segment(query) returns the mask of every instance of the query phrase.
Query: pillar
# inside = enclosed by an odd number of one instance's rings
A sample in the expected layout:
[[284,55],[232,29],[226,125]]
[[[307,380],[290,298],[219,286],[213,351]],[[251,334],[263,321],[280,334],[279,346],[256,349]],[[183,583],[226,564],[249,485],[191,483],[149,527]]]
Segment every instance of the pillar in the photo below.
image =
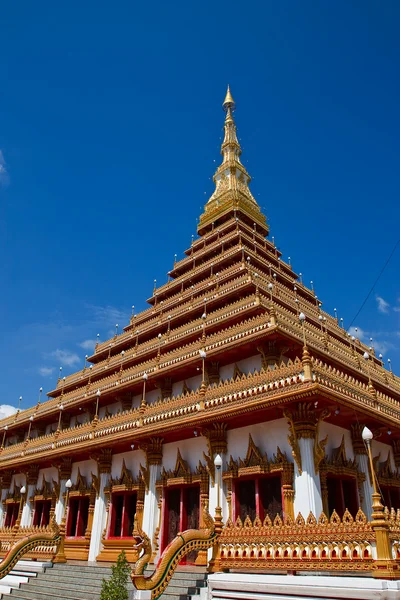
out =
[[6,496],[10,489],[12,477],[11,472],[5,471],[2,475],[1,479],[0,506],[0,526],[1,528],[4,524],[5,513],[3,501],[4,501]]
[[295,493],[294,508],[296,516],[300,511],[306,519],[311,511],[317,519],[323,510],[322,503],[322,498],[320,478],[319,473],[315,474],[313,450],[314,444],[314,439],[301,437],[298,441],[301,459],[301,472],[297,464],[295,464]]
[[105,495],[105,489],[108,485],[111,473],[112,453],[111,449],[104,449],[98,457],[96,457],[98,465],[99,472],[98,489],[96,489],[96,495],[91,532],[88,560],[90,562],[95,562],[100,550],[102,535],[106,523],[107,511],[107,503]]
[[[215,519],[216,513],[216,508],[218,505],[218,477],[219,479],[219,504],[222,510],[222,523],[226,522],[229,516],[229,509],[226,496],[226,492],[222,477],[223,473],[226,469],[227,455],[227,423],[214,423],[213,428],[204,431],[203,434],[207,440],[208,452],[209,458],[208,462],[209,476],[208,503],[208,509],[211,516]],[[222,459],[222,464],[219,474],[215,468],[214,463],[215,456],[219,454]],[[207,555],[208,561],[212,560],[213,556],[213,548],[209,548]]]
[[374,491],[370,478],[369,463],[367,449],[362,438],[362,431],[365,424],[352,423],[351,428],[352,442],[354,454],[357,462],[359,472],[364,474],[365,478],[360,487],[361,503],[361,508],[369,520],[371,520],[372,512],[372,495]]
[[25,498],[25,503],[23,507],[20,523],[21,527],[29,527],[31,524],[33,509],[32,501],[33,501],[34,492],[37,486],[38,474],[38,468],[36,465],[29,468],[29,470],[26,475],[26,486],[27,490]]
[[288,421],[290,430],[289,441],[291,445],[294,462],[295,487],[294,509],[295,517],[300,512],[306,519],[311,511],[318,520],[323,508],[320,476],[318,467],[324,455],[324,445],[319,442],[318,435],[318,423],[329,415],[328,411],[315,411],[313,403],[299,403],[294,410],[285,410],[284,414]]
[[146,455],[146,467],[147,477],[144,504],[142,526],[143,531],[148,535],[153,544],[153,553],[152,562],[157,561],[158,557],[159,544],[154,544],[156,531],[159,530],[160,514],[161,510],[156,487],[157,480],[159,479],[161,474],[162,454],[162,438],[151,438],[147,445],[141,445]]
[[65,503],[66,493],[66,489],[65,485],[68,479],[70,479],[72,470],[72,458],[67,458],[62,460],[62,462],[57,465],[58,469],[59,479],[59,493],[55,508],[55,518],[57,523],[60,524],[66,511]]

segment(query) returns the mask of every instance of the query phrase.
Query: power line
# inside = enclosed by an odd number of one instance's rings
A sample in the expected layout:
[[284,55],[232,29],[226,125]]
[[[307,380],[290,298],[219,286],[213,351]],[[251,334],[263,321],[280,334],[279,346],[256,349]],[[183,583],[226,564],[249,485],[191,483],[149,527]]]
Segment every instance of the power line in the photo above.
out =
[[369,291],[362,304],[358,311],[352,320],[347,330],[348,331],[351,327],[355,321],[365,305],[376,286],[379,280],[384,272],[395,252],[397,248],[400,243],[400,237],[394,246],[392,251],[383,266],[372,286]]

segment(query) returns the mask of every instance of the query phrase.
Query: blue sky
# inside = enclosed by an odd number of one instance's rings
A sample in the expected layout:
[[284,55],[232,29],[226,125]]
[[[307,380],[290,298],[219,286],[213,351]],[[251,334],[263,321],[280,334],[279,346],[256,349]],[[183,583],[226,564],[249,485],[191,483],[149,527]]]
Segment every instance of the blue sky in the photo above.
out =
[[[132,304],[140,311],[151,293],[154,279],[163,284],[174,257],[189,246],[202,206],[213,190],[211,178],[218,162],[223,123],[222,101],[229,82],[237,105],[236,119],[243,149],[243,162],[253,177],[252,190],[267,216],[278,247],[309,284],[310,279],[329,313],[336,308],[348,327],[399,237],[400,145],[399,25],[400,4],[394,1],[280,2],[141,2],[29,2],[2,2],[0,25],[0,320],[0,404],[16,404],[21,394],[23,408],[37,401],[39,387],[53,389],[61,365],[65,374],[82,367],[98,332],[103,340],[128,321]],[[400,373],[400,247],[353,325],[392,361],[393,369]]]

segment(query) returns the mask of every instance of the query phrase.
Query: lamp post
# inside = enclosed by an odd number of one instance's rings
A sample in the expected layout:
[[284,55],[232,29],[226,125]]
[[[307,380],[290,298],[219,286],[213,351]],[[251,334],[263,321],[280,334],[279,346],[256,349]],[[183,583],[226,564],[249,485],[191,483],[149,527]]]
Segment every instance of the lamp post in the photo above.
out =
[[14,526],[16,530],[18,530],[20,526],[23,504],[24,500],[24,496],[26,493],[26,487],[24,484],[20,489],[20,503],[19,507],[18,516]]
[[306,317],[304,313],[302,312],[300,312],[299,317],[298,316],[301,326],[302,326],[303,340],[304,347],[306,347],[306,342],[305,325]]
[[68,479],[65,484],[66,491],[64,507],[62,519],[60,525],[60,534],[61,538],[60,543],[57,550],[57,553],[53,561],[55,563],[66,563],[67,559],[65,553],[65,546],[66,524],[66,520],[68,509],[69,493],[72,486],[72,482],[71,479]]
[[222,465],[222,458],[220,454],[217,454],[214,459],[214,464],[216,472],[217,493],[215,513],[214,519],[216,539],[212,551],[212,557],[209,563],[208,570],[210,573],[221,571],[220,558],[220,550],[218,540],[223,528],[222,513],[220,498],[220,491],[221,483],[220,481]]
[[371,442],[373,438],[373,432],[365,426],[362,432],[362,438],[367,447],[373,487],[372,502],[372,519],[371,524],[376,536],[376,541],[377,569],[373,571],[373,576],[381,578],[391,579],[398,578],[397,566],[393,560],[391,544],[389,536],[389,525],[385,517],[384,508],[381,501],[381,496],[378,490],[378,484],[373,463],[371,447]]
[[2,450],[4,449],[5,443],[6,434],[8,429],[8,425],[4,426],[4,430],[2,442],[1,449]]
[[148,377],[147,373],[144,373],[143,376],[143,390],[141,404],[140,408],[141,408],[143,411],[146,405],[145,392],[146,394],[146,382],[148,378]]
[[99,388],[96,393],[96,405],[95,418],[97,421],[98,417],[99,405],[99,399],[100,401],[101,392]]
[[29,424],[28,433],[27,437],[26,442],[29,442],[31,430],[33,419],[34,421],[34,415],[31,415],[29,421],[30,421]]
[[202,360],[202,382],[201,386],[204,387],[205,383],[205,360],[207,355],[205,351],[206,350],[200,349],[199,352],[200,356]]
[[61,422],[62,412],[64,408],[63,404],[60,404],[59,407],[59,416],[58,425],[56,433],[56,435],[60,435],[59,434],[61,430]]

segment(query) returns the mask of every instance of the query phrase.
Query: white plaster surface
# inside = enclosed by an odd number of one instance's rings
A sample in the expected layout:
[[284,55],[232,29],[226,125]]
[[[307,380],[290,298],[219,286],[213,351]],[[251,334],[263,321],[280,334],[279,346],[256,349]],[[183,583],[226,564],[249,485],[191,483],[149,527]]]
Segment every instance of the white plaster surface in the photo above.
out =
[[17,473],[12,476],[12,478],[10,488],[11,493],[15,490],[15,486],[21,487],[25,485],[26,485],[26,478],[25,474],[21,473]]
[[372,454],[374,458],[380,453],[379,463],[382,463],[386,461],[389,451],[390,457],[391,470],[395,470],[395,466],[393,454],[393,450],[391,446],[382,442],[378,440],[373,439],[371,449],[372,447]]
[[208,600],[216,598],[223,599],[260,600],[294,600],[298,598],[318,600],[326,599],[389,600],[400,600],[400,581],[389,581],[374,579],[370,577],[330,577],[310,575],[298,576],[261,574],[217,573],[209,575],[208,582]]
[[332,457],[332,451],[340,446],[344,434],[345,444],[345,448],[347,459],[354,460],[354,455],[350,431],[336,425],[322,421],[319,428],[319,440],[324,439],[328,434],[328,439],[325,451],[328,457]]
[[320,480],[319,474],[315,474],[313,450],[314,440],[307,438],[300,438],[298,443],[300,449],[302,464],[302,473],[300,475],[296,462],[294,466],[295,477],[294,488],[295,492],[294,505],[294,509],[295,517],[300,512],[306,519],[311,511],[318,520],[322,510],[322,502]]
[[113,415],[114,415],[119,411],[121,411],[121,403],[119,402],[114,402],[114,403],[104,406],[99,409],[99,417],[100,419],[104,418],[106,413],[106,409],[109,411],[107,412]]
[[91,473],[97,474],[97,463],[93,460],[85,460],[83,461],[76,462],[72,464],[72,468],[71,479],[73,483],[76,483],[78,474],[78,467],[80,470],[81,475],[87,478],[88,485],[91,481]]
[[266,453],[270,460],[276,452],[278,445],[283,453],[285,452],[289,461],[293,462],[290,446],[288,440],[289,429],[285,418],[256,424],[232,430],[228,430],[227,434],[228,450],[228,459],[230,455],[236,460],[239,458],[245,458],[247,452],[249,439],[249,433],[251,433],[254,442],[261,452]]
[[93,524],[90,542],[88,561],[91,562],[95,561],[98,554],[99,554],[101,543],[101,537],[105,526],[106,518],[106,500],[104,491],[109,479],[109,473],[100,473],[100,489],[95,501],[95,505],[93,519]]
[[58,482],[58,471],[56,467],[47,467],[49,468],[40,469],[39,471],[37,485],[38,488],[42,488],[44,478],[47,482],[53,483],[52,482],[52,480]]
[[207,447],[205,438],[203,436],[199,436],[188,439],[170,443],[163,445],[163,465],[166,470],[174,469],[176,464],[177,454],[178,447],[180,450],[182,458],[186,461],[192,470],[195,470],[200,460],[204,465],[203,451],[207,453]]
[[144,452],[141,450],[133,450],[131,451],[114,455],[112,457],[111,473],[113,478],[120,477],[122,468],[123,461],[125,460],[126,467],[127,467],[135,478],[139,473],[140,465],[141,463],[144,467],[146,463],[146,458]]

